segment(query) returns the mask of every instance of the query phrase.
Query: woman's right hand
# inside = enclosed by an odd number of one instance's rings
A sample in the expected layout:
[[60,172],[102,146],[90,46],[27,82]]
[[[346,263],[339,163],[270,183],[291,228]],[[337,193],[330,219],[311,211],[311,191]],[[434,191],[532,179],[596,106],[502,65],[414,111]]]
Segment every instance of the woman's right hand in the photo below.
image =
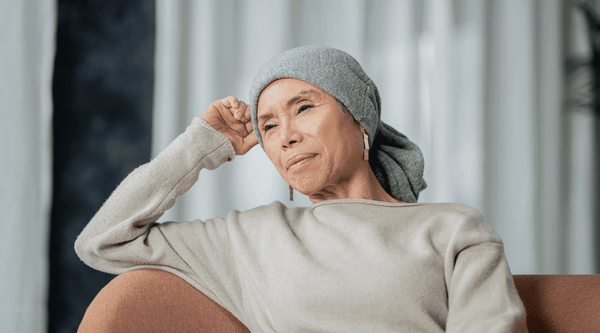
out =
[[226,136],[230,141],[235,151],[236,155],[243,155],[258,143],[258,139],[253,131],[253,126],[251,118],[251,107],[244,102],[239,100],[233,96],[227,97],[213,102],[201,116],[204,120],[216,130]]

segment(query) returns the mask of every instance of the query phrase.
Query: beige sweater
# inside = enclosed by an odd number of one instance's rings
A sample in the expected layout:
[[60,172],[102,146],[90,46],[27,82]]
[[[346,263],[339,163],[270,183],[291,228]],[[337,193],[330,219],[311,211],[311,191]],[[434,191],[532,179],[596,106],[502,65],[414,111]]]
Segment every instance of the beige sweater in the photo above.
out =
[[215,169],[236,156],[228,139],[197,116],[187,129],[152,161],[137,168],[115,190],[79,236],[75,244],[77,254],[88,265],[101,271],[116,274],[143,267],[161,268],[180,276],[235,315],[253,332],[526,332],[524,307],[518,295],[504,254],[502,241],[477,210],[464,205],[428,203],[397,204],[361,199],[326,200],[305,208],[287,208],[279,201],[244,212],[232,211],[225,217],[203,221],[155,223],[165,210],[173,206],[175,199],[194,185],[202,168]]

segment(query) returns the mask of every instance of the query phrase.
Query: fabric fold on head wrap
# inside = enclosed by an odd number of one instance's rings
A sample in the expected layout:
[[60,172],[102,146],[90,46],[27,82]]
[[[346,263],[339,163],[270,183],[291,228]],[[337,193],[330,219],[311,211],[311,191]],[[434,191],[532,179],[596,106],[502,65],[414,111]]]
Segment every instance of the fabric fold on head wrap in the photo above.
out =
[[424,168],[424,160],[420,148],[405,136],[380,120],[381,112],[381,102],[377,87],[354,58],[341,50],[320,45],[307,45],[286,51],[266,63],[256,75],[251,85],[249,95],[254,131],[263,150],[264,146],[258,125],[257,113],[258,99],[262,91],[273,81],[283,78],[292,78],[299,79],[319,87],[340,101],[363,127],[369,136],[370,153],[369,159],[370,165],[376,177],[386,192],[396,199],[407,202],[417,202],[419,193],[428,186],[423,178]]

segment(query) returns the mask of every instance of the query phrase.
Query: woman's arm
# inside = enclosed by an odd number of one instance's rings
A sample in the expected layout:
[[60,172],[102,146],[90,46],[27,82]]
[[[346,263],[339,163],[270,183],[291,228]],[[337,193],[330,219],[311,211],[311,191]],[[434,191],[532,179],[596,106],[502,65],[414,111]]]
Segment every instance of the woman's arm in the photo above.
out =
[[215,169],[223,163],[235,159],[235,153],[228,139],[213,129],[201,117],[196,117],[190,126],[153,160],[137,168],[128,175],[106,201],[75,241],[75,249],[79,257],[89,266],[108,273],[119,274],[136,265],[150,264],[157,265],[167,265],[176,269],[185,271],[189,269],[183,260],[169,250],[167,242],[155,240],[151,243],[147,242],[148,231],[165,211],[174,205],[176,198],[189,190],[197,180],[201,169]]
[[[119,274],[135,268],[150,267],[165,269],[181,277],[234,314],[240,321],[244,318],[241,288],[237,276],[228,230],[228,223],[223,219],[217,218],[205,221],[155,223],[162,213],[174,205],[175,199],[191,188],[198,179],[199,173],[203,168],[212,170],[246,152],[259,142],[252,132],[249,107],[231,96],[225,99],[214,102],[201,117],[196,117],[188,128],[152,161],[137,168],[127,176],[107,200],[78,237],[75,243],[76,252],[83,262],[94,268],[108,273]],[[220,131],[213,126],[214,121],[220,121]]]
[[[75,243],[75,249],[80,259],[93,268],[118,275],[134,266],[145,265],[163,265],[188,273],[192,273],[188,264],[173,250],[168,240],[155,223],[163,213],[174,205],[176,199],[192,187],[197,180],[201,169],[206,168],[212,170],[227,161],[232,161],[236,154],[243,155],[258,142],[252,130],[250,107],[230,95],[211,104],[201,117],[196,117],[190,126],[153,160],[137,168],[127,176],[107,200],[78,237]],[[213,232],[214,238],[227,239],[222,229],[211,224],[207,226],[187,223],[183,223],[168,228],[170,233],[184,233],[188,242],[194,243],[200,233]]]
[[525,308],[519,296],[504,254],[503,242],[478,211],[465,212],[466,218],[453,236],[448,249],[446,278],[448,291],[448,305],[449,311],[446,326],[446,332],[488,332],[492,333],[527,332]]

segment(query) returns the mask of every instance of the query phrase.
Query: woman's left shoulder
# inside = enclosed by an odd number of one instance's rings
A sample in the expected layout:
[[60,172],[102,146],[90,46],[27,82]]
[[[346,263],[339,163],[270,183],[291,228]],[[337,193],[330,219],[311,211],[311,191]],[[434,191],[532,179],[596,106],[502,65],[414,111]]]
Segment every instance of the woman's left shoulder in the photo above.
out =
[[475,208],[467,205],[456,203],[429,203],[420,207],[424,209],[429,210],[436,214],[449,215],[471,219],[484,219],[484,218],[481,212]]
[[430,209],[434,210],[438,218],[445,224],[448,229],[453,229],[452,235],[469,235],[486,238],[489,241],[502,242],[499,236],[480,211],[473,207],[456,203],[435,203]]

